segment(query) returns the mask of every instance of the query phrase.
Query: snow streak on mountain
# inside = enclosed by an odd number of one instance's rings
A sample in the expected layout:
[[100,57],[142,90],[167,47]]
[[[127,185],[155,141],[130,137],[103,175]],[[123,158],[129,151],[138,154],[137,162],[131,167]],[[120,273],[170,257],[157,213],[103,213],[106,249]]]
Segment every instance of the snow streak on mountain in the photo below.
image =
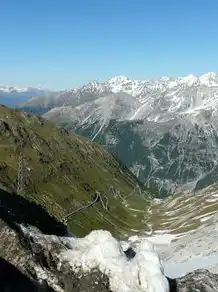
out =
[[149,187],[161,195],[165,195],[183,190],[195,190],[209,185],[218,179],[217,163],[218,159],[218,138],[217,134],[218,126],[218,76],[211,71],[199,77],[192,75],[186,77],[170,78],[164,77],[157,80],[132,80],[124,76],[115,77],[103,83],[95,81],[80,88],[62,92],[53,96],[41,98],[34,97],[21,106],[26,109],[37,112],[38,108],[47,110],[45,117],[67,128],[90,138],[103,146],[112,153],[116,155]]

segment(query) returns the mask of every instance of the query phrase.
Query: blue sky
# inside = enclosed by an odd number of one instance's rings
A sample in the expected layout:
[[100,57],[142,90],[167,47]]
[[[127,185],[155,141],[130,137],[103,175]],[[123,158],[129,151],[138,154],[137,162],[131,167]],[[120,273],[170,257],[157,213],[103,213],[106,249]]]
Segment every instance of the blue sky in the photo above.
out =
[[0,84],[13,84],[23,86],[41,84],[49,88],[60,89],[74,87],[95,79],[103,81],[116,75],[123,75],[139,79],[156,78],[162,76],[182,76],[192,73],[197,75],[210,71],[217,71],[218,65],[218,0],[212,0],[75,0],[0,0]]

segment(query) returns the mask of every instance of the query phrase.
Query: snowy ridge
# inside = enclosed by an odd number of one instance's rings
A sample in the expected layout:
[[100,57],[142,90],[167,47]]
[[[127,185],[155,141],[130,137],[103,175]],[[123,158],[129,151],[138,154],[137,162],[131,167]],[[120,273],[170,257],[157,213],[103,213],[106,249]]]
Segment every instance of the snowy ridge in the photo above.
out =
[[174,78],[163,77],[159,79],[153,80],[132,80],[125,76],[118,76],[111,79],[105,82],[104,84],[109,87],[112,92],[118,92],[122,91],[137,97],[144,95],[146,89],[160,89],[162,90],[167,89],[171,89],[182,85],[193,86],[193,85],[198,86],[204,85],[207,86],[218,86],[218,77],[215,72],[209,72],[199,76],[200,77],[191,74],[187,76]]
[[[112,93],[116,94],[123,93],[127,94],[135,98],[138,103],[137,107],[130,117],[127,110],[130,100],[126,99],[123,107],[122,118],[126,120],[135,120],[144,119],[148,117],[150,121],[163,121],[171,119],[176,115],[193,114],[202,110],[209,109],[214,110],[218,105],[218,78],[215,72],[211,72],[202,75],[199,77],[193,75],[189,75],[185,77],[171,78],[164,77],[157,80],[146,80],[142,81],[138,80],[132,80],[124,76],[118,76],[102,83],[95,81],[89,83],[79,88],[68,91],[61,92],[52,102],[53,107],[57,106],[61,112],[64,106],[72,105],[74,107],[86,103],[95,102],[96,99],[104,97],[108,99],[108,106],[111,101],[111,106],[117,106],[113,102],[113,98],[110,97]],[[33,102],[37,103],[37,98]],[[30,106],[32,101],[30,100]]]

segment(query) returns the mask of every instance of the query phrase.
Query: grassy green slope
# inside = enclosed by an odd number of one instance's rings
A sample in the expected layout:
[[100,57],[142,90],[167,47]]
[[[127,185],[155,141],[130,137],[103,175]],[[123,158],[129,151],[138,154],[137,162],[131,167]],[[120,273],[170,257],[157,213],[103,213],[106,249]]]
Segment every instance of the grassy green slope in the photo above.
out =
[[91,200],[91,196],[96,190],[102,194],[106,193],[108,200],[108,210],[103,209],[99,202],[92,207],[80,213],[73,215],[69,222],[69,230],[77,235],[82,236],[91,230],[96,229],[106,229],[111,231],[117,237],[133,234],[137,231],[148,230],[150,200],[148,199],[150,195],[142,186],[139,188],[137,179],[118,161],[100,147],[88,140],[75,134],[71,134],[61,129],[39,117],[29,115],[19,111],[0,106],[0,184],[16,191],[17,181],[18,160],[19,152],[19,145],[21,141],[26,143],[24,148],[26,181],[26,192],[25,197],[45,207],[49,212],[61,220],[69,212],[85,204]]

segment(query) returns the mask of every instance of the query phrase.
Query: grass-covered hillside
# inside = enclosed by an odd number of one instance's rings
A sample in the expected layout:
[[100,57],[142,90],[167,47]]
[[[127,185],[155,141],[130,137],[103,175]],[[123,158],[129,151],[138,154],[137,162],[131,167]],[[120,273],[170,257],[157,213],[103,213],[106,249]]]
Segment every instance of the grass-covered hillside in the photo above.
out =
[[25,171],[25,197],[29,200],[40,204],[61,221],[68,213],[86,204],[92,200],[92,195],[97,191],[103,195],[104,202],[108,201],[108,209],[104,209],[100,202],[81,212],[73,215],[68,222],[69,230],[77,235],[81,236],[93,229],[108,229],[116,236],[122,236],[133,234],[137,231],[143,231],[148,229],[150,203],[149,198],[151,194],[142,187],[134,176],[117,160],[97,145],[86,139],[75,134],[70,134],[41,118],[29,115],[18,110],[0,106],[0,186],[16,191],[17,183],[19,148],[20,143],[24,143]]

